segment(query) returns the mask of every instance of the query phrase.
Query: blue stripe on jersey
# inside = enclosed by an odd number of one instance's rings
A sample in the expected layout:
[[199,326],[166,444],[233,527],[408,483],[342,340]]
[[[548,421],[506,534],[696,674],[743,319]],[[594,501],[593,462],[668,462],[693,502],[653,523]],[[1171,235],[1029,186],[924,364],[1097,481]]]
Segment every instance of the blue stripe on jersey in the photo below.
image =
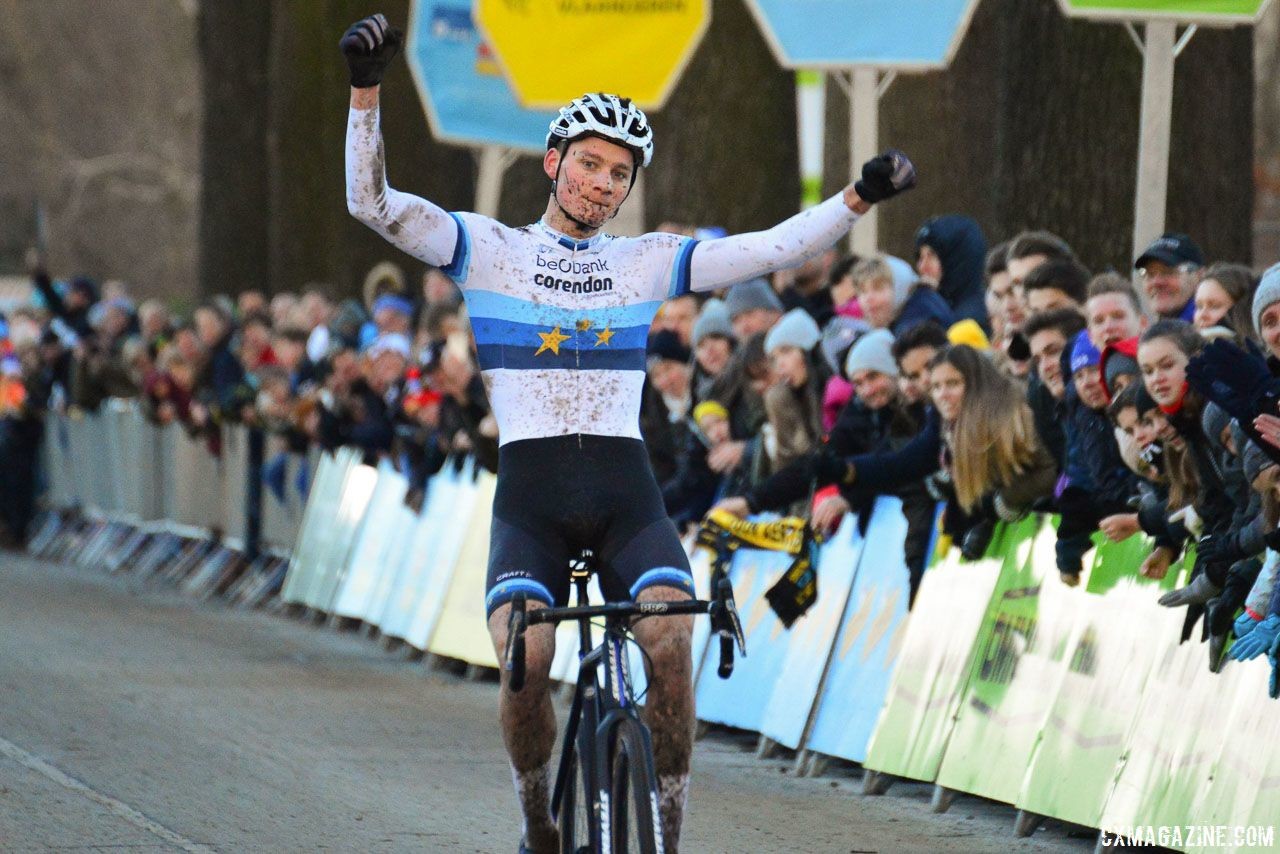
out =
[[488,345],[477,343],[477,357],[482,370],[504,369],[583,370],[625,370],[646,371],[646,352],[643,347],[622,349],[605,348],[574,350],[561,345],[558,354],[548,349],[539,354],[536,347],[526,347],[492,344]]
[[691,258],[694,249],[700,241],[690,238],[680,245],[673,264],[671,281],[667,298],[672,299],[691,292]]
[[455,213],[450,212],[450,216],[455,221],[457,228],[457,236],[453,255],[448,265],[441,268],[442,272],[460,286],[464,284],[467,278],[470,259],[470,239],[462,219]]
[[[472,316],[470,320],[477,345],[507,345],[540,347],[542,340],[538,335],[550,332],[557,327],[530,324],[502,319]],[[620,328],[608,327],[611,334],[601,340],[601,335],[606,329],[602,326],[579,332],[576,325],[560,327],[561,334],[571,336],[558,346],[562,349],[622,349],[643,348],[647,345],[649,325]]]
[[661,305],[659,300],[633,303],[625,306],[593,307],[561,307],[527,300],[493,291],[474,288],[465,293],[469,316],[511,321],[550,328],[558,325],[565,329],[574,328],[579,320],[590,320],[593,328],[624,328],[650,325]]

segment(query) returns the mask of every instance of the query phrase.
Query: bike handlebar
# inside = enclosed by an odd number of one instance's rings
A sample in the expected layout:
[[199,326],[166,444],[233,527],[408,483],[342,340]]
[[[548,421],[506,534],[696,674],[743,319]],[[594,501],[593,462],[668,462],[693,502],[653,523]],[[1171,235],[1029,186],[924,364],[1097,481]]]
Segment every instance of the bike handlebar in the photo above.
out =
[[720,637],[720,660],[717,672],[720,678],[728,678],[733,669],[735,644],[742,655],[746,655],[744,637],[733,596],[732,585],[722,574],[713,582],[714,598],[710,600],[691,600],[656,602],[617,602],[598,605],[528,610],[525,594],[516,594],[511,602],[504,668],[509,674],[508,687],[513,692],[521,692],[525,681],[525,631],[529,626],[539,624],[556,624],[565,620],[577,620],[605,617],[615,621],[631,617],[668,616],[705,613],[710,617],[712,631]]

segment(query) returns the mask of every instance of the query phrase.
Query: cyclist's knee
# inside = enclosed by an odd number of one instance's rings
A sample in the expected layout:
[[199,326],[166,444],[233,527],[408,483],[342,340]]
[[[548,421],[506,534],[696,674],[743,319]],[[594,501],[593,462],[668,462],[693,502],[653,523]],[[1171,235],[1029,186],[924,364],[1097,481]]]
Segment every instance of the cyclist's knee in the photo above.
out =
[[[520,695],[538,696],[546,688],[555,651],[555,633],[553,625],[541,624],[528,627],[525,632],[525,686]],[[511,607],[508,603],[496,609],[490,617],[488,625],[491,638],[499,664],[499,669],[504,686],[506,682],[505,656],[508,633],[508,625]],[[537,602],[529,602],[526,609],[533,611],[547,606]]]
[[[635,636],[659,672],[669,672],[674,668],[691,663],[691,641],[693,622],[693,616],[683,615],[638,620],[633,627]],[[636,601],[677,601],[688,598],[688,594],[679,588],[656,586],[641,591]]]

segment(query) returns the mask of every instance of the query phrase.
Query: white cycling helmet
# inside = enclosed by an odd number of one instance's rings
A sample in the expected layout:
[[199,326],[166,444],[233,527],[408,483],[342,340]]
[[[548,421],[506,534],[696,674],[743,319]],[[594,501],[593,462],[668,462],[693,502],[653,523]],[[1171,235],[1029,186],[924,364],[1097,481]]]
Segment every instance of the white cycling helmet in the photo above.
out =
[[561,109],[550,125],[547,137],[547,148],[551,149],[561,142],[573,141],[584,136],[595,135],[627,147],[639,156],[640,166],[649,167],[653,152],[653,134],[645,113],[626,98],[604,93],[590,93],[582,96]]

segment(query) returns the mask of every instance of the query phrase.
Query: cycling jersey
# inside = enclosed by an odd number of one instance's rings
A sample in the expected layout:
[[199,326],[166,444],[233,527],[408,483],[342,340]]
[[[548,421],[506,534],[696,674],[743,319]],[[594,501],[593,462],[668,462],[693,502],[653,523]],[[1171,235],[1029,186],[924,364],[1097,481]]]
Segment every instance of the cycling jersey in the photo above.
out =
[[597,548],[605,568],[601,581],[611,598],[633,598],[647,586],[660,585],[693,591],[688,564],[640,443],[639,414],[649,327],[663,301],[692,291],[712,290],[802,262],[830,247],[846,233],[857,217],[838,195],[766,231],[700,242],[675,234],[650,234],[630,239],[601,233],[579,241],[540,222],[514,229],[475,213],[450,213],[425,200],[390,188],[386,183],[378,108],[349,113],[346,154],[347,203],[351,213],[408,254],[442,269],[464,293],[481,370],[499,427],[500,461],[491,540],[486,605],[490,614],[518,591],[550,605],[568,596],[567,562],[579,547]]
[[450,213],[423,199],[391,189],[386,183],[377,109],[352,109],[348,123],[346,166],[348,206],[352,214],[412,256],[442,269],[463,291],[501,442],[579,433],[639,438],[639,410],[645,371],[645,346],[649,327],[662,301],[685,293],[720,288],[780,268],[794,266],[834,245],[857,218],[839,195],[766,231],[700,242],[680,235],[654,233],[631,239],[601,233],[582,241],[559,233],[542,222],[515,229],[475,213]]

